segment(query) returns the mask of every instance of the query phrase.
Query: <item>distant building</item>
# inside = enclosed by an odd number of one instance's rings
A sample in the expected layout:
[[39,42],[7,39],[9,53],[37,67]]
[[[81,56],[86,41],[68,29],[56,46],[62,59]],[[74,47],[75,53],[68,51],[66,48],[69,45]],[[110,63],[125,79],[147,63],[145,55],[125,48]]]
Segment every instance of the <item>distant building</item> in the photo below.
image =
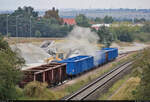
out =
[[63,18],[63,24],[71,25],[75,25],[76,23],[75,19],[73,18]]
[[90,27],[95,29],[98,30],[99,30],[101,26],[102,27],[103,26],[110,27],[110,24],[94,24]]

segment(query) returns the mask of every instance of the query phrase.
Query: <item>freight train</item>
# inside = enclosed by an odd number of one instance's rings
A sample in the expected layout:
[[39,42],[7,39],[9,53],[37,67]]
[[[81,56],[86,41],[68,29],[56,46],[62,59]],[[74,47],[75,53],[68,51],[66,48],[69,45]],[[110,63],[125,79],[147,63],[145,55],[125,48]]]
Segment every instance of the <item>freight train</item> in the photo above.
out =
[[23,86],[29,82],[34,81],[47,82],[50,86],[52,85],[56,85],[63,82],[64,81],[69,77],[75,76],[81,74],[86,71],[88,71],[98,66],[102,65],[111,61],[117,58],[118,54],[118,49],[116,48],[103,48],[102,50],[98,51],[96,51],[96,55],[94,56],[82,55],[66,59],[62,60],[63,61],[58,61],[51,63],[35,67],[23,71],[24,73],[24,77],[22,81],[20,83],[21,88]]

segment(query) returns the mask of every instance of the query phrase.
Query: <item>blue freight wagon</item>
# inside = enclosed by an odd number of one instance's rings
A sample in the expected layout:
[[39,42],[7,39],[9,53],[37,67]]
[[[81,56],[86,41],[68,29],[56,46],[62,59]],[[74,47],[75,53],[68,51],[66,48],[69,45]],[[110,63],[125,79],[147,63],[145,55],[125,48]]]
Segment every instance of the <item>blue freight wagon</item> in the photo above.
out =
[[96,55],[94,57],[94,63],[96,66],[101,65],[105,63],[106,63],[106,55],[105,51],[101,50],[100,51],[96,51]]
[[106,52],[106,61],[111,61],[117,57],[118,55],[118,49],[116,48],[103,48],[102,50]]
[[94,57],[92,56],[77,56],[75,57],[74,57],[62,60],[63,61],[56,61],[59,63],[67,63],[67,67],[66,70],[67,68],[66,73],[69,75],[76,75],[88,70],[94,67]]

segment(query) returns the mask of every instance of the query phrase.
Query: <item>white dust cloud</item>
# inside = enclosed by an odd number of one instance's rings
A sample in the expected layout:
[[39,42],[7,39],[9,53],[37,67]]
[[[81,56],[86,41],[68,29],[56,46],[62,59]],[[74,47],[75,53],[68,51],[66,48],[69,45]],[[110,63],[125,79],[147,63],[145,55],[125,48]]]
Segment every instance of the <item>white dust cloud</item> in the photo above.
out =
[[68,57],[73,57],[79,55],[87,55],[96,56],[96,58],[95,56],[95,60],[101,56],[97,56],[96,55],[96,51],[100,49],[97,46],[98,41],[99,39],[98,35],[94,32],[92,32],[90,28],[84,28],[76,26],[74,28],[66,38],[66,41],[60,44],[55,45],[57,46],[57,50],[58,49],[66,53],[67,53]]

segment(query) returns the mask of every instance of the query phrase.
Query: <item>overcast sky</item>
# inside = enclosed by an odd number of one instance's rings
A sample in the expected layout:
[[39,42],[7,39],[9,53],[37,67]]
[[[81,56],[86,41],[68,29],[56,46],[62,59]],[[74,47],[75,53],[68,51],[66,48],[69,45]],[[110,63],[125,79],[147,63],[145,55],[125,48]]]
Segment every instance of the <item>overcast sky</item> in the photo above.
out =
[[150,0],[0,0],[0,10],[8,10],[13,9],[13,10],[18,8],[18,6],[22,6],[20,7],[27,6],[31,6],[35,8],[36,9],[49,9],[53,7],[54,5],[57,8],[77,8],[81,9],[90,8],[135,8],[139,9],[144,8],[148,8],[149,10],[150,6]]

